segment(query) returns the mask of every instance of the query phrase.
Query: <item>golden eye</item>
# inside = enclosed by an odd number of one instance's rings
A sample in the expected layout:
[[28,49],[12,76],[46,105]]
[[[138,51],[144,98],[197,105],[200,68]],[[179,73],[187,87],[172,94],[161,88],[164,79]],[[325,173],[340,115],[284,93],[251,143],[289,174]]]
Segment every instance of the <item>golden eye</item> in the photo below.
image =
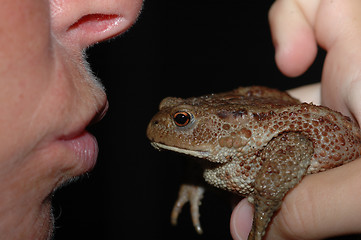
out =
[[176,125],[180,127],[183,127],[189,124],[191,119],[191,115],[189,113],[182,111],[178,112],[176,112],[173,117],[173,119]]

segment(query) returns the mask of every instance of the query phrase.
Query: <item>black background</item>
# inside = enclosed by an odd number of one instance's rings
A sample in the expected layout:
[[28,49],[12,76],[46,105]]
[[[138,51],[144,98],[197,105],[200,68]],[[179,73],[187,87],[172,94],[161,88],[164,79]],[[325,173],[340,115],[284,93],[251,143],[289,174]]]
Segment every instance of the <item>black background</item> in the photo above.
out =
[[182,157],[168,152],[158,152],[151,147],[145,135],[147,125],[151,117],[157,110],[159,102],[166,96],[188,97],[214,92],[227,91],[242,85],[255,85],[260,84],[282,89],[287,89],[320,80],[324,53],[319,56],[316,62],[307,73],[298,78],[290,79],[283,76],[278,70],[274,61],[274,50],[268,25],[267,14],[272,1],[208,0],[183,1],[175,0],[153,0],[145,2],[141,16],[133,28],[120,37],[97,45],[88,50],[89,61],[96,76],[101,79],[106,88],[110,105],[109,111],[104,120],[89,129],[98,139],[100,151],[97,165],[93,171],[74,183],[58,191],[54,199],[54,212],[56,219],[55,239],[230,239],[229,224],[231,210],[228,200],[214,192],[206,193],[201,210],[201,220],[204,230],[204,236],[198,236],[192,226],[187,206],[181,215],[178,227],[172,227],[169,222],[169,217],[181,180],[183,165]]

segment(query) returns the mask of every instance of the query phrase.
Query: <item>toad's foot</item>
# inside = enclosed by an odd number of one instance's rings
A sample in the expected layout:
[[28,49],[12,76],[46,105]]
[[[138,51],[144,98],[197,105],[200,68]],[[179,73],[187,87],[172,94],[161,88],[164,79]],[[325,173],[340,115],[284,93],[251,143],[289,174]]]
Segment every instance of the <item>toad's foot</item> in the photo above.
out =
[[263,165],[255,180],[255,190],[251,197],[249,197],[249,201],[255,204],[255,210],[252,229],[248,239],[251,240],[261,240],[274,213],[276,211],[280,208],[282,201],[287,192],[300,182],[310,164],[310,160],[313,153],[313,149],[312,142],[303,135],[299,133],[284,133],[272,140],[262,152]]
[[172,225],[176,225],[178,217],[185,203],[190,202],[190,207],[192,219],[193,224],[198,234],[202,234],[202,229],[200,223],[199,216],[200,218],[199,209],[200,204],[201,206],[201,201],[203,197],[204,189],[203,187],[193,185],[183,184],[180,188],[178,198],[173,208],[171,215],[171,221]]

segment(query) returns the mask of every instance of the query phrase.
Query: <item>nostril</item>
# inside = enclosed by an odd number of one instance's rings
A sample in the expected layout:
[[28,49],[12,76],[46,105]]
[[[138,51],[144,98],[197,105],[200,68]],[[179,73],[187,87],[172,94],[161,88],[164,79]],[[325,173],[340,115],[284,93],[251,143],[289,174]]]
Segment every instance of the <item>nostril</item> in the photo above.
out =
[[116,36],[120,34],[127,29],[130,23],[124,16],[116,14],[103,14],[97,13],[95,14],[89,14],[85,15],[80,18],[75,22],[68,27],[66,31],[69,44],[70,43],[76,43],[82,49],[99,42]]
[[99,0],[87,2],[85,1],[50,0],[51,5],[50,8],[52,20],[51,22],[52,32],[61,44],[72,49],[69,50],[76,51],[83,50],[92,45],[124,33],[135,21],[142,5],[143,0],[131,0],[105,1]]
[[72,31],[72,30],[76,29],[89,32],[104,32],[117,25],[121,22],[123,18],[119,15],[113,14],[89,14],[82,17],[68,28],[68,31]]

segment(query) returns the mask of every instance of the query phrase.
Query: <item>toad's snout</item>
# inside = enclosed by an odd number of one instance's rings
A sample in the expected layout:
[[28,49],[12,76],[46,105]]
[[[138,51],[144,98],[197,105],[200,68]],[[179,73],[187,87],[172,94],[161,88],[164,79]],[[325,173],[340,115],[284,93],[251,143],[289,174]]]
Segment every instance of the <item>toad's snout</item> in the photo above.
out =
[[162,141],[162,139],[168,135],[169,135],[169,123],[166,122],[168,121],[164,119],[164,114],[158,113],[152,118],[148,125],[146,132],[147,138],[152,142],[158,142]]

